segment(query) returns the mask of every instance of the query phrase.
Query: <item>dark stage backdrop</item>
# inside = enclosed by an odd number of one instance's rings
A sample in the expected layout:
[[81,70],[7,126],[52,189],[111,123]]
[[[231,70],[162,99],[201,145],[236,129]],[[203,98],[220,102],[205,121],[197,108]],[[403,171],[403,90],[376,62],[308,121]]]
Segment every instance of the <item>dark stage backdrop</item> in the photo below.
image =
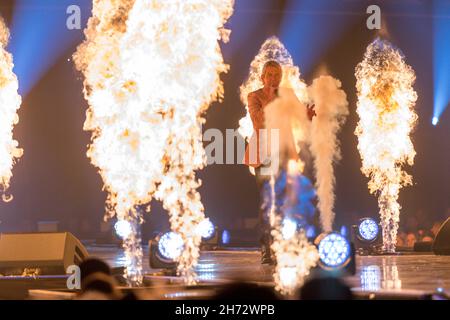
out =
[[[366,9],[368,4],[380,4],[391,41],[401,49],[418,76],[415,87],[419,97],[416,107],[421,120],[412,136],[417,154],[414,167],[408,171],[414,176],[414,186],[401,190],[400,202],[403,207],[401,214],[401,226],[406,227],[408,220],[417,215],[425,224],[447,216],[450,202],[450,111],[444,113],[437,128],[431,125],[433,106],[433,19],[428,1],[400,1],[398,6],[388,6],[382,1],[323,1],[323,7],[309,10],[292,9],[290,1],[237,0],[234,14],[228,24],[232,31],[230,42],[222,45],[225,60],[232,68],[222,78],[225,85],[225,100],[221,103],[213,103],[206,115],[207,122],[204,128],[234,129],[245,112],[239,98],[239,87],[247,75],[249,65],[264,40],[273,35],[279,36],[291,51],[294,61],[300,68],[307,83],[311,83],[319,67],[325,66],[331,75],[341,80],[349,101],[350,115],[340,135],[342,159],[336,167],[336,227],[350,223],[361,216],[377,216],[378,211],[376,198],[368,193],[366,178],[360,172],[361,161],[357,149],[357,139],[354,133],[357,121],[354,69],[361,60],[366,47],[377,34],[366,29]],[[34,230],[39,220],[59,220],[61,229],[71,230],[81,237],[96,237],[103,217],[106,194],[102,190],[101,178],[86,156],[90,135],[82,130],[87,105],[82,95],[82,81],[69,58],[83,38],[82,30],[68,31],[62,26],[62,37],[70,37],[74,40],[67,46],[25,96],[19,113],[20,123],[15,127],[14,135],[24,149],[24,155],[14,167],[10,191],[15,196],[11,203],[0,202],[0,231],[23,231]],[[197,174],[204,181],[200,190],[207,215],[221,227],[231,229],[238,227],[240,219],[257,217],[258,199],[255,180],[244,165],[211,165]],[[167,216],[159,204],[155,203],[144,227],[144,237],[149,237],[152,231],[168,227]],[[17,10],[24,10],[23,6],[14,8],[14,1],[1,0],[0,12],[10,26]],[[58,38],[43,34],[37,35],[45,46],[58,47]],[[90,15],[90,1],[74,1],[82,7],[84,25]],[[35,54],[31,66],[37,65],[49,57]],[[49,15],[66,15],[64,6],[49,11]],[[46,0],[30,2],[36,5],[45,6]],[[331,33],[340,24],[339,32]],[[12,37],[24,36],[12,33]]]

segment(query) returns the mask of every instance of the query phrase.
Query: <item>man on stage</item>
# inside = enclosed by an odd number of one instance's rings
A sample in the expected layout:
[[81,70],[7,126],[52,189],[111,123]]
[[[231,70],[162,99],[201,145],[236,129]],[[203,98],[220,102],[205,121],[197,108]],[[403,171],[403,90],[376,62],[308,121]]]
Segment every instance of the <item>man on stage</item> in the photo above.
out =
[[[265,63],[262,70],[261,79],[264,87],[248,94],[248,108],[252,122],[254,131],[249,143],[246,148],[244,160],[244,164],[254,167],[258,191],[261,197],[264,185],[271,177],[261,173],[262,168],[271,164],[265,162],[266,159],[259,158],[266,153],[259,151],[260,143],[260,130],[264,128],[265,119],[264,116],[264,108],[278,97],[279,88],[282,78],[282,66],[277,62],[272,60]],[[262,257],[261,262],[264,264],[273,264],[274,260],[272,256],[270,247],[271,243],[270,226],[265,210],[260,205],[259,213],[259,217],[262,228],[262,235],[260,239]],[[308,112],[308,116],[310,121],[315,114],[312,106],[307,108]],[[256,157],[254,156],[256,150]]]

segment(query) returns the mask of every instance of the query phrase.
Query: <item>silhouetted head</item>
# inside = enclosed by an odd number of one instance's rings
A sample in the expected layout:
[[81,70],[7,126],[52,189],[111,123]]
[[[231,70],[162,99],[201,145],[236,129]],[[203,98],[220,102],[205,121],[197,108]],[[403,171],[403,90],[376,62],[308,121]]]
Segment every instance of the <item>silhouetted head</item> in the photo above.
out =
[[111,274],[111,270],[109,266],[103,261],[99,259],[95,258],[86,258],[80,265],[81,277],[81,281],[82,281],[88,276],[94,273],[103,273],[110,276]]
[[330,277],[324,278],[316,278],[306,282],[300,290],[300,299],[303,300],[352,300],[353,296],[350,289],[343,281],[338,278]]
[[219,290],[214,299],[221,300],[231,300],[235,299],[240,300],[277,300],[278,298],[273,288],[269,287],[260,286],[256,284],[241,282],[226,285]]
[[106,263],[101,260],[94,258],[89,258],[80,263],[81,279],[81,288],[82,292],[93,291],[102,293],[107,295],[114,299],[119,298],[120,294],[116,288],[116,283],[114,279],[111,274],[111,269]]

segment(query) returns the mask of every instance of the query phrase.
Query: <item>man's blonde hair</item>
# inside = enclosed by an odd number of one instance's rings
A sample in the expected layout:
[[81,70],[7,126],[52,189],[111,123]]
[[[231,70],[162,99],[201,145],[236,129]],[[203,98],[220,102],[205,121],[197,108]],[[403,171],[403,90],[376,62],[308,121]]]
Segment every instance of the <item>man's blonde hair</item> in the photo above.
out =
[[281,64],[274,60],[268,60],[264,65],[262,71],[261,76],[264,77],[266,70],[268,67],[272,67],[279,68],[280,71],[282,71],[282,69]]

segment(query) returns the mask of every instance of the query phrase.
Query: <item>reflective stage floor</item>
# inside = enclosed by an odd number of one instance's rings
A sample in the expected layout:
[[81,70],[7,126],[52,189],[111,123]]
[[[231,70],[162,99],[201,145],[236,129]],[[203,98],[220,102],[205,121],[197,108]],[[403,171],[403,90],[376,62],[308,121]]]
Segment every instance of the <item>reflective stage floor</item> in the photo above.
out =
[[[356,297],[361,299],[374,298],[387,298],[416,299],[428,294],[439,292],[450,293],[450,256],[437,256],[430,254],[410,254],[390,256],[356,256],[356,275],[343,277],[344,281],[351,287]],[[257,249],[231,248],[214,251],[202,252],[197,270],[199,281],[199,285],[192,287],[186,287],[178,277],[165,275],[160,270],[150,269],[148,251],[145,247],[144,264],[145,279],[143,288],[137,289],[142,293],[141,297],[151,299],[203,299],[213,296],[219,284],[223,284],[237,280],[243,280],[256,283],[262,286],[273,286],[272,277],[273,267],[260,264],[260,253]],[[73,298],[74,294],[66,289],[66,276],[55,277],[48,276],[35,278],[13,277],[0,277],[0,299],[7,299],[35,298],[42,299],[48,298],[67,299]],[[124,255],[122,250],[113,246],[87,246],[90,255],[105,260],[113,269],[118,270],[124,266]]]

